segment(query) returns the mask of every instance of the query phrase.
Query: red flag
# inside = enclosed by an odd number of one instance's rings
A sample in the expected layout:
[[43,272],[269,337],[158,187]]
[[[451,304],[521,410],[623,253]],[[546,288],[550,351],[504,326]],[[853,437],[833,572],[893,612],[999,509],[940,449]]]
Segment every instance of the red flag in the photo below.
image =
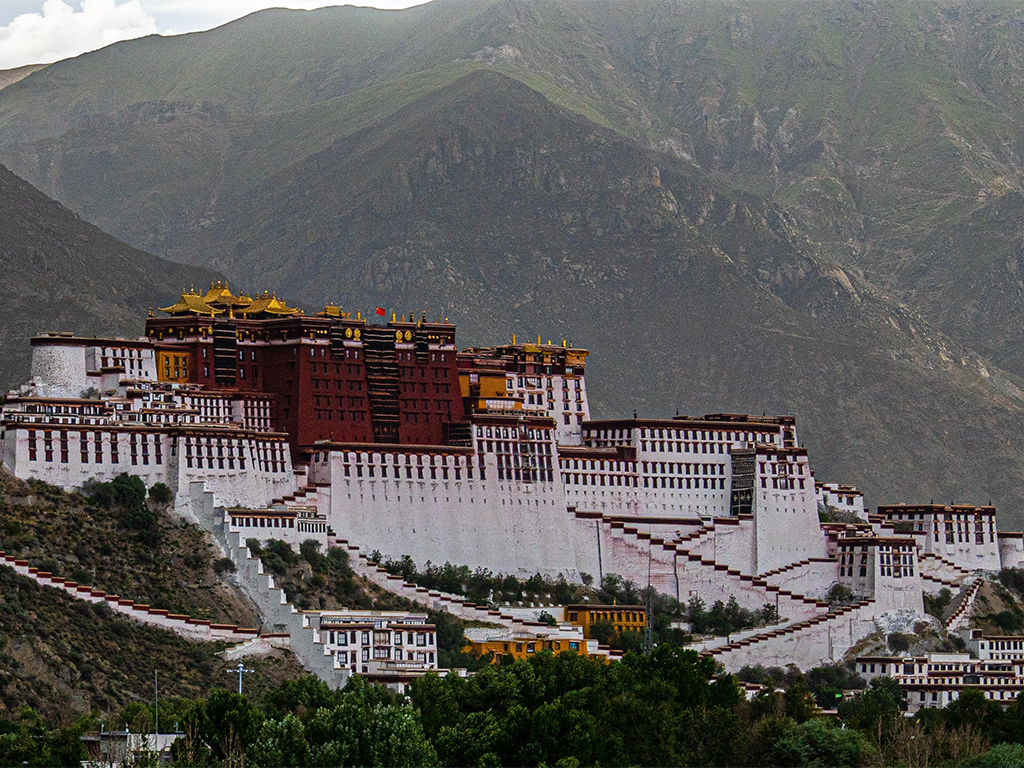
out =
[[377,308],[376,306],[376,314],[380,316],[385,316],[386,312],[384,308],[378,306]]

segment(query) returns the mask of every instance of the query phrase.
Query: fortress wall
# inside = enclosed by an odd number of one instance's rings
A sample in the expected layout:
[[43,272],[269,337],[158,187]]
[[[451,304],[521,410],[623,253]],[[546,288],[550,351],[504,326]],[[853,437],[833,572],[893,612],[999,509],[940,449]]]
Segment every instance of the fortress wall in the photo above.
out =
[[1024,537],[1020,533],[1012,534],[999,533],[998,538],[998,544],[1000,563],[1000,567],[1005,568],[1014,568],[1024,566]]
[[876,575],[875,583],[874,600],[875,609],[878,614],[896,610],[912,610],[919,614],[924,615],[922,584],[919,567],[914,569],[914,576],[898,578]]
[[970,541],[946,543],[941,531],[939,541],[935,541],[932,535],[924,536],[925,546],[925,551],[937,554],[963,568],[969,570],[999,570],[1001,566],[1000,546],[998,541],[989,541],[988,534],[983,534],[985,540],[982,544],[975,543],[973,531],[968,537]]
[[[656,488],[610,487],[583,485],[565,482],[565,498],[567,504],[582,509],[596,511],[611,517],[634,517],[641,516],[679,518],[699,521],[701,516],[728,514],[728,491],[700,490],[676,490]],[[561,473],[564,478],[572,473],[563,468]]]
[[38,386],[37,396],[59,398],[79,398],[82,392],[90,386],[87,374],[86,355],[86,347],[82,345],[65,345],[41,344],[32,347],[31,376]]
[[[90,429],[72,425],[62,429],[54,425],[39,425],[36,429],[36,460],[30,460],[28,430],[22,429],[7,432],[5,442],[16,434],[16,458],[12,469],[19,478],[26,479],[33,478],[68,489],[80,489],[88,479],[108,481],[124,473],[139,476],[149,487],[157,482],[164,482],[173,487],[168,475],[169,441],[166,434],[141,430],[131,432]],[[62,460],[61,433],[67,434],[67,462]],[[46,432],[51,434],[51,461],[46,461]],[[132,461],[131,434],[136,436],[135,464]],[[112,447],[115,442],[118,449],[118,461],[114,463]],[[88,461],[82,462],[83,439],[86,448]],[[99,440],[101,461],[96,461],[97,440]],[[147,454],[142,453],[142,438],[147,441]]]
[[756,565],[754,555],[755,526],[753,519],[745,518],[729,518],[729,520],[736,520],[736,524],[723,524],[716,522],[712,533],[706,539],[707,543],[699,551],[717,562],[725,564],[743,573],[754,574]]
[[756,538],[756,568],[758,573],[765,573],[806,559],[826,557],[825,538],[821,531],[813,489],[776,490],[769,488],[759,488],[755,494],[754,511]]
[[[380,456],[373,457],[378,471],[370,478],[366,454],[336,451],[330,453],[331,503],[329,523],[337,535],[393,558],[409,555],[420,567],[428,561],[488,568],[496,572],[529,575],[538,572],[575,578],[573,566],[576,562],[572,523],[557,483],[519,483],[498,480],[495,456],[488,455],[485,462],[486,480],[482,480],[475,464],[472,480],[462,470],[460,479],[455,479],[455,459],[464,463],[467,457],[448,455],[449,479],[445,480],[438,468],[435,479],[406,476],[404,463],[397,479],[391,466],[386,477],[379,476]],[[314,475],[319,481],[324,472],[321,466]],[[344,464],[350,465],[347,477]]]
[[223,641],[233,642],[255,637],[258,630],[242,628],[232,625],[217,625],[205,620],[197,620],[185,615],[171,614],[167,611],[109,594],[89,586],[81,585],[47,573],[38,572],[36,568],[29,567],[27,561],[0,553],[0,563],[7,565],[21,575],[29,578],[44,586],[60,589],[77,599],[92,603],[105,603],[112,611],[137,622],[167,630],[189,640],[206,642]]
[[833,560],[823,562],[819,560],[800,565],[777,574],[772,574],[766,577],[771,583],[815,599],[825,599],[831,586],[838,580],[838,563]]

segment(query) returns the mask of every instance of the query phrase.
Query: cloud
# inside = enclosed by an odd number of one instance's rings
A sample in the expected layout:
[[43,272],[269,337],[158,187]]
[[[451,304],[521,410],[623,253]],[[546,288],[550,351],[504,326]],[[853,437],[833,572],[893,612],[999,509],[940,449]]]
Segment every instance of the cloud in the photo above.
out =
[[40,13],[27,13],[17,16],[7,25],[0,28],[0,68],[10,68],[32,63],[48,63],[100,48],[118,41],[156,33],[156,19],[144,10],[140,0],[129,0],[119,3],[115,0],[81,0],[80,10],[76,10],[64,0],[46,0]]

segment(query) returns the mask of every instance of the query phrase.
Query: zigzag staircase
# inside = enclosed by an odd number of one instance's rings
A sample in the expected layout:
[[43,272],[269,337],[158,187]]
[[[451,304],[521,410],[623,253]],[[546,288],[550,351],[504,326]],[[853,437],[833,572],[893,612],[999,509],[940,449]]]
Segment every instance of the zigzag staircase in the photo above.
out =
[[611,535],[622,539],[633,545],[646,568],[648,541],[651,548],[676,561],[677,565],[711,569],[715,574],[715,578],[733,586],[738,599],[752,589],[760,592],[761,604],[744,606],[750,608],[758,608],[779,598],[778,608],[780,615],[787,615],[800,620],[825,612],[829,607],[827,602],[811,598],[771,583],[762,577],[746,574],[699,552],[693,552],[688,545],[705,543],[714,526],[706,524],[684,537],[668,540],[638,529],[626,519],[611,517],[597,513],[574,511],[577,518],[599,520],[601,525]]

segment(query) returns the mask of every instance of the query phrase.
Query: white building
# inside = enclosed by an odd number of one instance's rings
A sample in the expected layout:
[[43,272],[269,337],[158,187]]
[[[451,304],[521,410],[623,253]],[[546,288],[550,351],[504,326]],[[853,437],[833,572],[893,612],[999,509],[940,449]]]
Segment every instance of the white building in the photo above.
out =
[[335,658],[335,668],[372,676],[388,672],[420,673],[438,669],[436,627],[428,622],[426,614],[391,611],[336,610],[305,612],[310,626],[318,629],[319,639]]

